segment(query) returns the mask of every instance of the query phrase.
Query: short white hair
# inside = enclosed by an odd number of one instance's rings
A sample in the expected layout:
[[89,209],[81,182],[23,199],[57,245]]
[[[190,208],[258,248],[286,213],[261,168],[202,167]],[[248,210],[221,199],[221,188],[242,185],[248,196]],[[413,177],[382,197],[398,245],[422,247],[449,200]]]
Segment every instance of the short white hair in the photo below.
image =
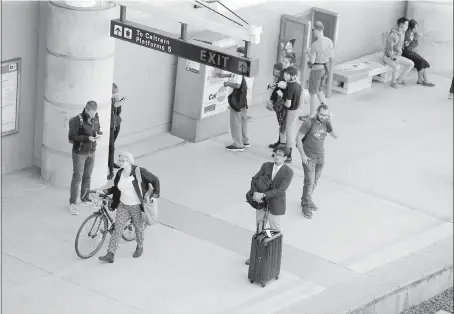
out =
[[127,151],[124,151],[120,153],[118,157],[122,157],[126,158],[131,165],[134,165],[134,158],[132,154],[133,153],[131,153]]

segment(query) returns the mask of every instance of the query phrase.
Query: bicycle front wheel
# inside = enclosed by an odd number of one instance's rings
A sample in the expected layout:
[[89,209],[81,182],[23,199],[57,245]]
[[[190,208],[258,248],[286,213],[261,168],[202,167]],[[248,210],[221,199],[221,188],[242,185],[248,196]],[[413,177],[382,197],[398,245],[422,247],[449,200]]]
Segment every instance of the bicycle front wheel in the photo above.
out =
[[102,246],[105,240],[106,236],[108,232],[108,224],[107,220],[105,216],[99,213],[95,213],[86,218],[82,224],[77,233],[75,241],[75,247],[76,253],[80,258],[85,259],[89,258],[96,254]]

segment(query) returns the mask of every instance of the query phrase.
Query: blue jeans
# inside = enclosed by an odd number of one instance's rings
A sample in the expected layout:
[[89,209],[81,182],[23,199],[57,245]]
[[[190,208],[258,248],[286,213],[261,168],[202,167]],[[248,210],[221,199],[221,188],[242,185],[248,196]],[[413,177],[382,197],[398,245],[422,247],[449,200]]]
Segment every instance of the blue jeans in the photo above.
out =
[[79,154],[72,152],[73,168],[73,174],[71,183],[70,196],[70,203],[76,204],[77,197],[79,190],[79,186],[82,180],[81,193],[81,199],[85,191],[90,189],[91,177],[94,166],[95,158],[95,153]]
[[315,158],[309,160],[307,165],[303,164],[304,174],[304,181],[303,194],[301,200],[301,206],[308,206],[312,204],[312,200],[311,197],[321,175],[324,164],[324,155],[319,157]]

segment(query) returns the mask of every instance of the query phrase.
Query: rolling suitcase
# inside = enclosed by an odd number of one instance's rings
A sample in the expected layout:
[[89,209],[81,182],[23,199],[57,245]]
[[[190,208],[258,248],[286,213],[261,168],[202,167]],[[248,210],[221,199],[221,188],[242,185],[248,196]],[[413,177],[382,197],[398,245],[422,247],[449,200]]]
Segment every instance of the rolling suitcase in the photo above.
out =
[[[256,232],[252,238],[248,276],[251,283],[258,282],[265,288],[267,282],[274,278],[276,280],[279,278],[282,253],[283,235],[278,231],[270,229],[264,229],[267,220],[268,212],[267,211],[263,220],[258,222]],[[258,232],[260,223],[262,226],[262,231]]]

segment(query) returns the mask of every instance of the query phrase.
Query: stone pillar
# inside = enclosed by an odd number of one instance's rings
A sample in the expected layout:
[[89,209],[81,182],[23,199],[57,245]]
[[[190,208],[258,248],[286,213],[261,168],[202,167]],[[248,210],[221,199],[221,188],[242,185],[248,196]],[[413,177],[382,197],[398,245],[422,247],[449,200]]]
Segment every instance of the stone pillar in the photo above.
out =
[[92,188],[98,188],[106,183],[108,171],[107,165],[110,124],[111,88],[113,80],[115,40],[110,37],[110,20],[116,18],[117,11],[112,4],[102,1],[89,1],[90,5],[84,6],[89,2],[58,2],[48,1],[45,77],[43,131],[41,174],[42,178],[51,185],[66,188],[70,186],[72,174],[72,146],[68,141],[68,125],[69,119],[81,113],[87,101],[92,100],[98,102],[98,113],[103,134],[102,138],[98,143],[96,153],[96,161],[92,176]]
[[422,37],[419,41],[417,52],[429,62],[431,66],[428,74],[433,73],[445,76],[452,79],[453,73],[453,1],[408,1],[407,14],[407,19],[415,19],[418,23],[418,31],[423,33]]

